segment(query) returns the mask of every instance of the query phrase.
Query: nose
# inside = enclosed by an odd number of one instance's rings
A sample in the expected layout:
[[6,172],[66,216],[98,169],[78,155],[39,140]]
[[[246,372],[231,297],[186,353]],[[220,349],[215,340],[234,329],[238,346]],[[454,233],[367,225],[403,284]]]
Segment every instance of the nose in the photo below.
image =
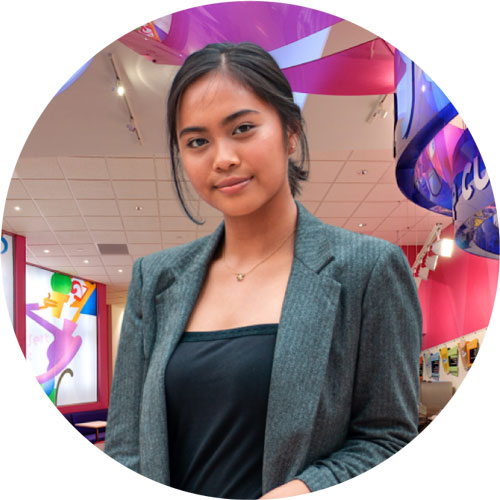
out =
[[223,171],[231,169],[239,165],[240,163],[239,157],[234,147],[230,146],[229,141],[221,141],[217,143],[217,145],[213,165],[213,169],[217,171]]

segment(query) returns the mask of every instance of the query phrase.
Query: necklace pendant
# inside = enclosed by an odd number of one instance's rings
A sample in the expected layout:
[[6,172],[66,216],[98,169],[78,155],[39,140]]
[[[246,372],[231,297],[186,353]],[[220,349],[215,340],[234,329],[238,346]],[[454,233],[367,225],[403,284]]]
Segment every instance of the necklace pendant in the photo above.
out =
[[237,281],[242,281],[244,279],[245,275],[246,274],[238,273],[236,276]]

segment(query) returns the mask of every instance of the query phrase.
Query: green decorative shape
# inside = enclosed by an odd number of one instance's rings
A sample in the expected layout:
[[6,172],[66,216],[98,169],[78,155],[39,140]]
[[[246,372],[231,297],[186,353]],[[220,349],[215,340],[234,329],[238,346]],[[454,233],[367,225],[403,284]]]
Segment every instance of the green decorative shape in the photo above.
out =
[[57,403],[55,401],[56,393],[55,387],[48,396],[50,400],[51,400],[54,405]]
[[51,278],[51,287],[53,291],[58,292],[62,294],[70,294],[72,286],[72,281],[69,276],[57,273],[54,273]]

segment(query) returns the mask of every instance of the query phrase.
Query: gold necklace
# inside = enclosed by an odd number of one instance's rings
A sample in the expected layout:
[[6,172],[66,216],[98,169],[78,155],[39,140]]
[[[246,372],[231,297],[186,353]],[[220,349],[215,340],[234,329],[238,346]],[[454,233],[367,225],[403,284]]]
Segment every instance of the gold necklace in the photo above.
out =
[[256,264],[250,269],[244,273],[239,272],[235,271],[226,263],[225,256],[225,245],[223,248],[223,253],[222,255],[223,259],[223,263],[230,272],[236,276],[237,281],[242,282],[246,275],[247,275],[271,257],[280,250],[291,237],[295,232],[295,228],[280,245],[262,260]]

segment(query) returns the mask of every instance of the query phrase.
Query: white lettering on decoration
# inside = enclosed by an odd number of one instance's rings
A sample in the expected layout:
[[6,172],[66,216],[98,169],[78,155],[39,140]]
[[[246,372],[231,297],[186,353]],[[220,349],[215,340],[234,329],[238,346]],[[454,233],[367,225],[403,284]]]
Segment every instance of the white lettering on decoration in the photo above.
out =
[[[479,158],[477,155],[473,160],[473,162],[468,162],[465,167],[463,172],[462,181],[462,194],[465,200],[469,200],[472,198],[474,191],[474,187],[480,191],[484,190],[489,184],[489,177],[485,169],[483,177],[480,176],[479,169]],[[472,180],[469,182],[466,181],[472,172]]]

